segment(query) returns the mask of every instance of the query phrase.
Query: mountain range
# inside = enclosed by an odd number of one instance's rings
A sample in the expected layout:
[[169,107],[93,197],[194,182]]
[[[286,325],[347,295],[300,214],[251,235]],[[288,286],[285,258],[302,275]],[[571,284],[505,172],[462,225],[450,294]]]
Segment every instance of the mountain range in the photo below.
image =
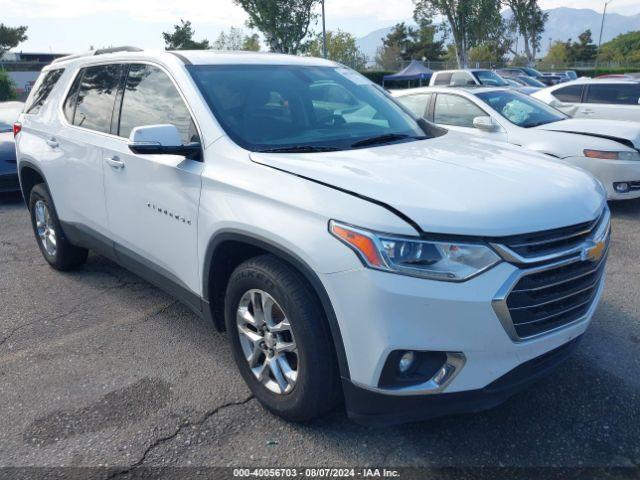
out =
[[[590,9],[580,9],[561,7],[555,9],[545,10],[549,15],[542,38],[540,55],[545,55],[550,43],[558,40],[563,41],[570,39],[577,40],[578,35],[588,29],[592,32],[593,41],[597,43],[603,14]],[[615,13],[607,13],[603,32],[602,41],[604,43],[623,33],[640,30],[640,14],[632,15],[623,15]],[[382,43],[382,39],[392,30],[393,26],[389,26],[374,31],[356,40],[358,47],[369,59],[373,59],[377,49]],[[508,18],[512,13],[508,10],[503,11],[503,17]],[[406,24],[413,24],[413,20],[407,20]]]

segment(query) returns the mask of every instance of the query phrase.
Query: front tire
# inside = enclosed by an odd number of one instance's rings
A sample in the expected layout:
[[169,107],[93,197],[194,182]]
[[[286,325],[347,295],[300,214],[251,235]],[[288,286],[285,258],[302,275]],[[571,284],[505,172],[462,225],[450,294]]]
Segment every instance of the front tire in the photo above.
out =
[[328,325],[318,301],[305,280],[295,269],[272,255],[263,255],[249,260],[238,266],[232,274],[228,283],[225,300],[225,321],[236,363],[245,381],[256,397],[269,411],[290,421],[306,421],[317,417],[335,407],[338,402],[340,393],[338,369]]
[[34,233],[39,247],[46,261],[55,269],[65,271],[77,268],[84,264],[88,255],[88,249],[77,247],[68,242],[63,232],[52,200],[45,185],[41,183],[34,186],[30,192],[29,207]]

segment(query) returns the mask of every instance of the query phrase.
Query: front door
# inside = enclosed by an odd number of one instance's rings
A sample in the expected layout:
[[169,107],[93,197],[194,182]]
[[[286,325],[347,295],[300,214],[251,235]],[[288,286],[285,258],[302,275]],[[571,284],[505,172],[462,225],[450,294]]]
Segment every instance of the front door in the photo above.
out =
[[112,129],[116,134],[105,141],[103,151],[107,215],[117,254],[121,262],[134,271],[143,269],[147,275],[157,273],[159,282],[169,279],[168,289],[178,286],[184,291],[173,292],[187,301],[182,294],[187,292],[197,297],[200,293],[197,244],[198,214],[203,163],[177,155],[135,155],[128,147],[128,138],[132,129],[138,126],[165,124],[174,124],[181,133],[184,143],[199,142],[195,124],[178,90],[166,72],[158,67],[147,64],[133,64],[128,67],[122,95],[121,112]]

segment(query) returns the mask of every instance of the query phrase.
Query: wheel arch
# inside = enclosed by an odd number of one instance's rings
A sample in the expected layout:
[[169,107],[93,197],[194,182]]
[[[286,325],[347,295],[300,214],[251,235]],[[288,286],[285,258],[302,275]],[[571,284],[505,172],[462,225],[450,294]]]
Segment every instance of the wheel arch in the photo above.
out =
[[18,170],[21,191],[26,205],[28,206],[30,193],[34,186],[40,183],[44,183],[49,195],[51,195],[45,176],[39,167],[30,161],[23,160],[19,162],[19,172]]
[[[350,379],[349,370],[342,336],[335,312],[328,294],[317,274],[308,264],[297,255],[289,250],[266,239],[244,232],[233,230],[226,230],[218,233],[209,241],[206,251],[204,261],[202,285],[203,298],[216,327],[220,330],[224,329],[224,293],[228,279],[235,266],[249,258],[266,253],[271,254],[287,263],[298,271],[306,280],[319,301],[328,322],[341,377],[345,379]],[[228,255],[231,251],[234,256],[229,263]]]

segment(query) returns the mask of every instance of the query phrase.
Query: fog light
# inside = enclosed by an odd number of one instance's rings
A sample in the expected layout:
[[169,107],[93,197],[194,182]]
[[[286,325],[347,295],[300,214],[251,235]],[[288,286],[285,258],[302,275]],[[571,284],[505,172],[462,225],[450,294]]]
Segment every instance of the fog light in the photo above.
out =
[[619,193],[625,193],[629,191],[629,184],[626,182],[622,182],[618,183],[614,183],[614,189]]
[[402,355],[399,361],[398,368],[401,373],[406,373],[410,369],[413,364],[415,360],[415,355],[413,351],[408,351]]

